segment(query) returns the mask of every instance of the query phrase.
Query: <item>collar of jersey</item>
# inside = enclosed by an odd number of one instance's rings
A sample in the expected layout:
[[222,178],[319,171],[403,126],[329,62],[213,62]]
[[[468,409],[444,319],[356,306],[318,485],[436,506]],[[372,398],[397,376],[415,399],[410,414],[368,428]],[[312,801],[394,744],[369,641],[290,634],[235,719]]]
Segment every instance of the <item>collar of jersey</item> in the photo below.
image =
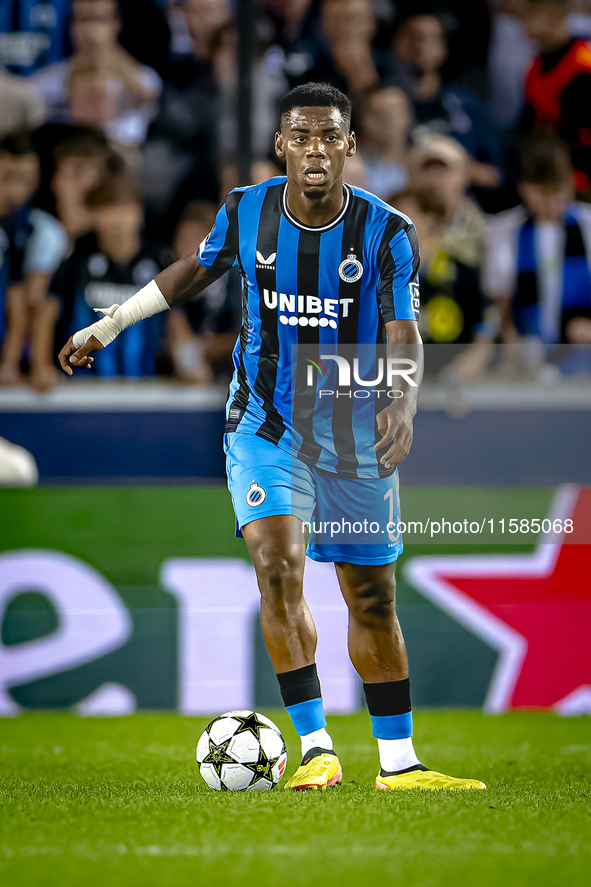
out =
[[284,186],[281,200],[282,210],[287,219],[291,224],[300,229],[308,232],[317,233],[322,233],[331,229],[340,223],[344,217],[349,207],[351,198],[351,191],[347,185],[343,183],[343,187],[345,199],[342,207],[338,214],[329,222],[325,225],[321,226],[307,226],[298,220],[289,209],[287,202],[287,181]]

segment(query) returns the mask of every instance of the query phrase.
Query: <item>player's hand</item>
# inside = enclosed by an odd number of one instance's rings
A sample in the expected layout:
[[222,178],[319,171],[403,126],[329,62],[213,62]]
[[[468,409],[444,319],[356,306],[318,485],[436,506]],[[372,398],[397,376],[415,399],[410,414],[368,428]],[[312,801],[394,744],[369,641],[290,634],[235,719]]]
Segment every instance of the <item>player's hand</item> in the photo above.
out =
[[103,345],[93,336],[91,336],[84,345],[77,349],[73,342],[73,337],[70,337],[66,344],[61,350],[58,358],[61,367],[67,374],[72,375],[73,371],[72,366],[78,368],[90,368],[94,360],[92,357],[87,356],[91,351],[103,349]]
[[378,451],[391,444],[390,448],[380,457],[380,462],[388,469],[393,468],[402,462],[409,453],[413,438],[413,423],[411,417],[394,404],[391,404],[377,415],[377,427],[382,436],[381,440],[374,446],[374,450]]

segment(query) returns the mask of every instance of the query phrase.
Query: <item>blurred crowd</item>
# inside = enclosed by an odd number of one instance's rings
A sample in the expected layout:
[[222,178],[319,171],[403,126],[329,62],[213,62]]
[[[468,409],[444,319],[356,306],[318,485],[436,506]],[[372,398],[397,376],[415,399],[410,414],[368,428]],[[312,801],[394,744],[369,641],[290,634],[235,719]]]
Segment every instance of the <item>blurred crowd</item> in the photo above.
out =
[[[591,325],[591,0],[317,0],[253,0],[253,134],[251,179],[255,183],[285,172],[272,151],[280,97],[292,86],[312,80],[329,81],[350,95],[359,151],[346,162],[345,182],[371,191],[412,218],[421,244],[421,331],[425,342],[455,346],[429,367],[465,383],[489,372],[496,345],[526,342],[534,364],[553,359],[560,372],[588,370]],[[218,203],[238,181],[236,0],[1,0],[0,19],[0,385],[30,384],[39,392],[49,391],[59,379],[54,356],[70,334],[97,319],[92,310],[124,301],[174,259],[196,250],[212,225]],[[92,372],[104,377],[165,375],[199,386],[227,376],[241,315],[239,276],[233,270],[184,307],[130,328],[96,359]]]

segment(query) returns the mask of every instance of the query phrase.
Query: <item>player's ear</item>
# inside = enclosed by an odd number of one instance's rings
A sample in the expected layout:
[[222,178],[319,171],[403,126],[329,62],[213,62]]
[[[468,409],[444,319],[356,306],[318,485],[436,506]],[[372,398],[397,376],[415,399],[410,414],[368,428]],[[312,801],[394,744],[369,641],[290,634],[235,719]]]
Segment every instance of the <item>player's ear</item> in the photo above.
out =
[[348,146],[346,156],[353,156],[356,152],[357,149],[356,136],[354,132],[350,130],[348,137]]
[[281,159],[285,158],[284,147],[284,143],[283,136],[281,132],[275,132],[275,151],[277,156]]

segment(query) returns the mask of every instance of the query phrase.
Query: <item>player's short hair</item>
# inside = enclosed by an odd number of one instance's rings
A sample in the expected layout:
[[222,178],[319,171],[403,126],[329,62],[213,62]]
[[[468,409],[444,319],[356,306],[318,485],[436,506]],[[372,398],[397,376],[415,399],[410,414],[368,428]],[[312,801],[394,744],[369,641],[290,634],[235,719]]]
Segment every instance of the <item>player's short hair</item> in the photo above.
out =
[[536,6],[549,5],[556,5],[563,6],[566,10],[570,4],[570,0],[527,0],[527,4]]
[[122,175],[118,176],[107,176],[96,186],[89,191],[86,197],[86,206],[91,209],[96,209],[107,206],[130,204],[136,204],[143,207],[143,200],[141,192],[133,179],[128,176]]
[[348,97],[338,89],[330,84],[321,82],[310,82],[295,87],[282,98],[280,105],[280,118],[282,124],[293,108],[308,107],[334,107],[339,110],[349,126],[351,118],[351,103]]
[[525,143],[522,156],[520,180],[525,183],[540,185],[554,185],[561,184],[572,172],[572,168],[569,150],[565,143],[557,139],[534,139]]
[[217,207],[215,203],[209,201],[199,200],[189,202],[183,211],[179,220],[179,225],[190,222],[203,225],[209,229],[213,227],[217,211]]
[[36,153],[34,145],[28,131],[21,131],[4,136],[0,141],[0,154],[8,154],[15,157],[21,157],[30,154]]

